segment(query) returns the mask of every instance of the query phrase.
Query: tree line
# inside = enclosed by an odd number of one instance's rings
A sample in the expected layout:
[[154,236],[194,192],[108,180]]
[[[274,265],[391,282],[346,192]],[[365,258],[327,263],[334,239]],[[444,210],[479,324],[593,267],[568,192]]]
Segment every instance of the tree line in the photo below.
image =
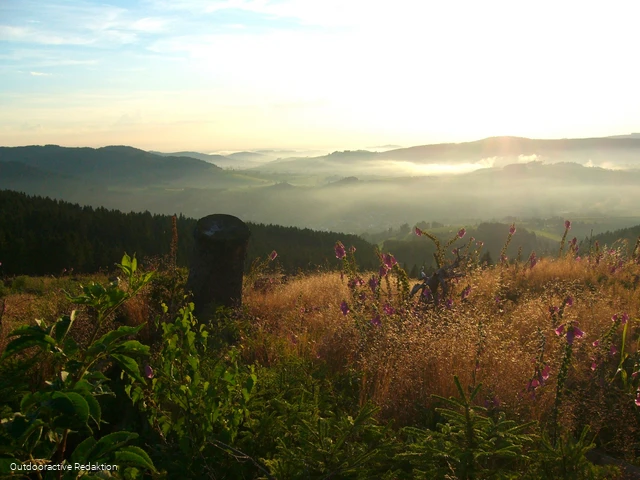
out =
[[[0,275],[58,275],[64,272],[91,273],[112,268],[125,252],[136,255],[144,264],[144,260],[169,255],[172,238],[172,216],[138,212],[125,213],[100,207],[96,208],[8,190],[0,190]],[[336,241],[341,240],[345,245],[357,247],[359,264],[365,268],[377,268],[378,262],[373,246],[357,236],[274,225],[247,223],[251,231],[246,266],[247,270],[256,257],[265,258],[274,250],[278,253],[277,261],[285,273],[293,273],[321,268],[336,268],[339,264],[332,249]],[[188,266],[193,248],[193,234],[197,220],[178,213],[176,220],[178,237],[176,260],[179,266]]]

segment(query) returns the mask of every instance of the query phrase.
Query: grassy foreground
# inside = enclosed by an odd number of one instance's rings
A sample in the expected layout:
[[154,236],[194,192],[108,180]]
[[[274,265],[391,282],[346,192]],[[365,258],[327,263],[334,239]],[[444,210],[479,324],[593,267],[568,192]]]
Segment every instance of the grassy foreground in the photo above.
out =
[[[555,259],[504,260],[496,266],[478,266],[469,242],[457,275],[449,280],[447,295],[435,301],[434,295],[408,295],[416,280],[408,279],[390,254],[381,254],[379,272],[358,272],[355,253],[336,243],[336,255],[343,260],[342,273],[321,273],[282,280],[268,259],[246,281],[241,310],[221,310],[208,327],[198,324],[182,291],[186,273],[168,265],[145,277],[125,256],[122,283],[108,283],[106,278],[25,279],[4,288],[0,348],[6,352],[0,367],[2,400],[0,440],[0,473],[13,463],[70,464],[79,459],[88,464],[119,464],[121,469],[108,475],[125,478],[623,478],[639,465],[640,441],[640,266],[636,251],[596,248],[580,255],[575,243]],[[76,478],[87,471],[42,472],[40,478]],[[595,450],[615,464],[598,467],[588,460]],[[442,246],[437,245],[443,265],[450,264]],[[22,325],[30,327],[10,337],[8,333]],[[53,322],[76,309],[75,317]]]

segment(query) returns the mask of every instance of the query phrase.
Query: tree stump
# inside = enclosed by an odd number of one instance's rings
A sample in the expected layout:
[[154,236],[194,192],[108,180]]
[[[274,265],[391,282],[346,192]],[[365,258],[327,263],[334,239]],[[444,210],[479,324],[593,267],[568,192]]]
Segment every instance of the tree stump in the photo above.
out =
[[234,216],[222,214],[215,214],[201,218],[198,222],[194,233],[195,239],[195,244],[190,266],[190,271],[186,286],[186,290],[193,293],[193,301],[195,305],[194,314],[201,320],[210,320],[218,307],[236,307],[241,305],[244,267],[250,231],[246,224]]

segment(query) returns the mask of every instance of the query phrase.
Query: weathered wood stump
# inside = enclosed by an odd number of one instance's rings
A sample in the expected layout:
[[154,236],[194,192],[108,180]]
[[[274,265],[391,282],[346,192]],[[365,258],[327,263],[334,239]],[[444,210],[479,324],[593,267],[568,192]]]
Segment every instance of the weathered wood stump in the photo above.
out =
[[250,230],[244,222],[234,216],[222,214],[215,214],[201,218],[198,222],[194,233],[195,243],[186,290],[192,292],[195,306],[194,314],[202,321],[209,321],[218,306],[233,307],[241,305],[244,266],[250,234]]

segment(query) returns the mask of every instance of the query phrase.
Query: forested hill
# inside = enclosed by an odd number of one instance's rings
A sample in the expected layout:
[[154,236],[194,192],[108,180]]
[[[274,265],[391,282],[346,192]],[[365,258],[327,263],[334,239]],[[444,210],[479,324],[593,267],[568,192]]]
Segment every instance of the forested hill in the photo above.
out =
[[[88,207],[7,190],[0,190],[0,275],[28,274],[33,275],[58,274],[65,269],[88,273],[110,268],[121,259],[123,252],[136,253],[139,259],[169,254],[172,231],[171,216],[119,211]],[[264,258],[274,250],[278,252],[278,261],[285,271],[312,270],[323,265],[338,266],[333,248],[336,241],[340,240],[347,246],[356,246],[362,267],[377,268],[378,261],[374,253],[374,247],[360,237],[332,232],[320,232],[307,229],[248,223],[251,233],[247,262],[247,269],[256,257]],[[193,243],[193,232],[197,220],[181,215],[177,216],[178,241],[177,261],[179,265],[187,266]]]
[[626,241],[628,251],[632,252],[636,244],[640,238],[640,225],[638,225],[633,227],[621,229],[613,231],[608,231],[594,236],[591,240],[592,243],[598,241],[600,245],[606,245],[610,247],[614,245],[615,242],[622,241]]

